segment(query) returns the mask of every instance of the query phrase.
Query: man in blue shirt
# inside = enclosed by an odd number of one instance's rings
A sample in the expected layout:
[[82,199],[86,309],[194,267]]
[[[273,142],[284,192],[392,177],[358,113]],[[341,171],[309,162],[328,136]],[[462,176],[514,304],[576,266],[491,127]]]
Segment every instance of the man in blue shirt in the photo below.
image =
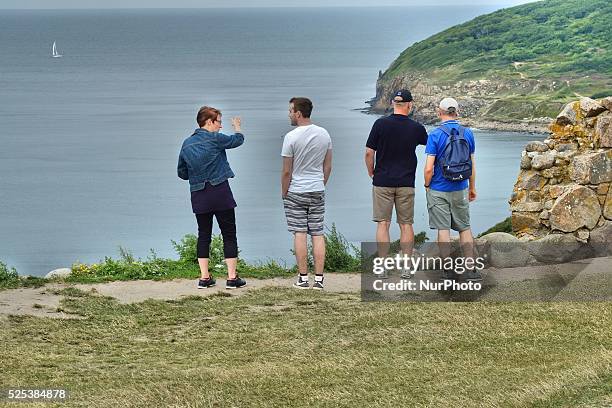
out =
[[[473,133],[469,128],[464,128],[464,136],[469,146],[470,157],[472,165],[472,171],[469,180],[451,181],[444,177],[440,163],[443,156],[449,135],[440,128],[435,128],[429,135],[425,150],[427,157],[424,174],[430,228],[439,230],[437,240],[441,249],[441,254],[443,258],[448,256],[450,252],[450,228],[459,232],[461,246],[464,252],[465,259],[473,259],[473,247],[474,241],[470,225],[469,202],[476,200],[475,175],[476,175],[474,158],[475,144]],[[458,114],[458,102],[452,98],[443,98],[436,110],[442,125],[449,129],[459,129],[460,125],[457,120]],[[464,275],[464,279],[468,281],[478,281],[482,279],[478,270],[468,268]],[[454,270],[443,270],[443,279],[455,279]]]

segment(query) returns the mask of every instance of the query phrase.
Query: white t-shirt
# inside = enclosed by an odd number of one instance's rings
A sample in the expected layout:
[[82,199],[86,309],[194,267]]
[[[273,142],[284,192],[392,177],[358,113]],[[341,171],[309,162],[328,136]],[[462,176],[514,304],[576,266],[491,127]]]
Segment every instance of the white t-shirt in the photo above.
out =
[[289,188],[290,192],[300,193],[320,191],[324,191],[324,182],[323,163],[327,151],[332,149],[332,145],[330,136],[324,128],[312,124],[305,126],[299,126],[285,135],[283,143],[281,155],[285,157],[293,157],[293,169],[291,181]]

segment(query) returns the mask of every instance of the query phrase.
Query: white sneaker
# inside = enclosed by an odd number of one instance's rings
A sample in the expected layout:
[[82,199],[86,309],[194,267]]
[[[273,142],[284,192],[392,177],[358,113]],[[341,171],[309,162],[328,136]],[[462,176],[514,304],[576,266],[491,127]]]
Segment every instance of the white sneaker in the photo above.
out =
[[297,280],[293,285],[293,287],[301,289],[307,289],[310,287],[308,277],[309,276],[303,277],[300,275],[299,274]]

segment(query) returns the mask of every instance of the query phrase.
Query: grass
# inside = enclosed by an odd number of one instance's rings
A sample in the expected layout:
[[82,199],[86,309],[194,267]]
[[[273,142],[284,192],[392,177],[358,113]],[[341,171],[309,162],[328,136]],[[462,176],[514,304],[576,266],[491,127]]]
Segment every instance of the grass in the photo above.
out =
[[596,407],[612,404],[612,341],[609,329],[612,325],[612,303],[457,303],[361,302],[357,295],[276,289],[261,289],[238,297],[191,297],[178,301],[151,301],[123,306],[112,299],[79,292],[67,293],[61,307],[85,318],[78,321],[15,316],[0,320],[1,366],[0,388],[31,385],[67,388],[71,396],[66,403],[45,406],[80,407],[277,407],[281,406],[302,407],[436,407],[440,406],[487,407]]
[[455,70],[468,75],[477,70],[484,71],[510,65],[514,62],[522,62],[529,76],[539,73],[558,77],[569,73],[581,75],[595,73],[612,75],[608,23],[611,13],[607,3],[602,0],[583,1],[579,0],[547,0],[498,10],[492,13],[480,16],[468,22],[451,27],[424,40],[413,44],[400,55],[383,75],[383,79],[389,79],[407,72],[429,70],[433,67],[444,68],[455,65]]
[[511,217],[507,217],[507,218],[500,222],[495,225],[477,236],[481,237],[490,233],[497,232],[503,232],[514,235],[513,234],[511,221]]
[[46,283],[45,279],[37,277],[23,276],[19,276],[15,268],[7,266],[4,262],[0,261],[0,290],[7,289],[11,289],[23,287],[38,287],[42,286]]
[[[480,100],[490,102],[486,108],[472,116],[487,121],[510,122],[540,118],[554,118],[565,104],[582,96],[601,98],[609,95],[612,84],[612,58],[608,27],[612,9],[605,0],[544,0],[502,9],[449,28],[407,48],[394,60],[379,80],[378,86],[395,83],[403,77],[417,75],[425,86],[449,86],[452,92],[462,94],[466,90],[457,83],[486,79],[498,85],[477,96]],[[478,87],[473,85],[473,90],[478,91]]]
[[[121,280],[129,280],[148,279],[159,280],[179,278],[196,278],[201,274],[197,262],[197,237],[189,233],[178,242],[172,241],[179,258],[175,259],[160,258],[152,251],[150,256],[145,259],[137,259],[127,250],[120,248],[118,258],[107,257],[99,263],[91,264],[75,263],[72,267],[72,274],[64,281],[74,283],[91,283]],[[343,272],[354,272],[359,270],[360,264],[360,256],[358,248],[348,242],[337,230],[333,223],[331,227],[325,234],[326,244],[326,254],[325,267],[326,271]],[[239,257],[237,268],[238,273],[242,276],[248,278],[269,278],[285,276],[290,276],[296,273],[295,267],[289,267],[282,263],[269,259],[263,262],[249,263]],[[223,242],[221,236],[214,236],[210,247],[209,270],[214,276],[221,276],[226,275],[226,268],[223,258]],[[309,252],[309,261],[312,265],[312,248]]]
[[[154,251],[145,259],[136,258],[130,251],[120,246],[118,258],[106,257],[98,263],[88,264],[77,262],[72,265],[72,274],[65,278],[57,278],[53,280],[71,283],[98,283],[114,281],[139,280],[166,280],[180,278],[196,279],[200,274],[197,258],[197,236],[188,233],[179,242],[171,241],[179,259],[159,258]],[[325,270],[329,272],[356,272],[360,270],[361,256],[359,248],[349,242],[336,228],[335,223],[325,232],[326,248]],[[296,267],[289,267],[283,263],[271,259],[261,262],[249,263],[239,257],[237,268],[239,274],[244,277],[261,279],[277,277],[291,276],[296,273]],[[50,280],[38,277],[23,277],[18,275],[17,271],[0,261],[0,290],[24,287],[41,287]],[[226,268],[223,258],[223,242],[221,236],[213,236],[210,250],[209,269],[214,276],[226,276]],[[427,239],[423,231],[415,235],[415,243],[419,244]],[[313,266],[313,254],[310,246],[308,258],[309,267]],[[392,250],[399,250],[399,240],[392,244]]]

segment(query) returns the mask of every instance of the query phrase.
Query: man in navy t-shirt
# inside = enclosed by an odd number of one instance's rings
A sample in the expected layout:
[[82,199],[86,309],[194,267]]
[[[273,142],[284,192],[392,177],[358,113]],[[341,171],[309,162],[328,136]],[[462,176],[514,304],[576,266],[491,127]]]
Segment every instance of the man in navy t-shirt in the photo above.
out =
[[[459,232],[461,245],[466,259],[473,258],[473,238],[470,225],[469,202],[476,200],[474,155],[475,149],[475,143],[472,131],[468,128],[464,128],[464,136],[469,146],[470,157],[472,165],[472,172],[469,180],[453,181],[444,178],[440,163],[449,135],[439,127],[430,132],[425,150],[427,157],[424,173],[430,228],[438,230],[438,239],[442,257],[448,256],[450,251],[450,228]],[[446,130],[459,129],[460,125],[457,120],[458,114],[458,102],[452,98],[444,98],[440,103],[437,109],[437,114]],[[469,281],[477,281],[482,279],[478,270],[468,268],[463,277]],[[455,279],[454,270],[443,270],[443,279]]]
[[[368,173],[372,179],[373,189],[373,221],[377,222],[376,240],[379,245],[379,256],[386,256],[390,239],[389,231],[393,208],[395,207],[397,221],[400,228],[400,244],[403,253],[411,256],[414,239],[414,233],[412,225],[414,220],[414,188],[417,159],[415,152],[416,146],[427,144],[427,132],[423,126],[408,116],[413,106],[413,99],[409,90],[400,90],[395,93],[392,101],[393,107],[393,114],[377,119],[373,126],[366,144],[365,160]],[[402,278],[409,278],[412,276],[404,272]]]

